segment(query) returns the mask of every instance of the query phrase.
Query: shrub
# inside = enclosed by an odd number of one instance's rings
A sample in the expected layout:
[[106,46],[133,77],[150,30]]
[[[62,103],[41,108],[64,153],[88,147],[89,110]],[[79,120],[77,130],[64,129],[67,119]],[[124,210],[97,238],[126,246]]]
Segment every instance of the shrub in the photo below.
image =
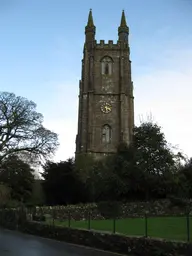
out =
[[46,217],[43,215],[33,215],[32,218],[33,221],[37,221],[44,222],[46,221]]
[[120,216],[121,214],[121,203],[116,201],[115,202],[111,201],[107,201],[109,202],[99,202],[98,205],[98,209],[102,216],[106,219],[108,219]]
[[186,201],[186,199],[173,196],[169,196],[168,198],[169,198],[171,206],[173,207],[175,206],[179,207],[183,209],[187,209],[185,208],[187,207],[189,203],[187,199]]

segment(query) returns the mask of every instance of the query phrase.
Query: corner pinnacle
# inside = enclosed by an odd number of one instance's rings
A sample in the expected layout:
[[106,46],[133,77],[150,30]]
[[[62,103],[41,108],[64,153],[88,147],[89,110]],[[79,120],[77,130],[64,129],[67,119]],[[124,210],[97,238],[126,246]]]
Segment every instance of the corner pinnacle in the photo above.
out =
[[124,11],[123,9],[122,14],[120,27],[127,27],[127,25]]
[[90,9],[88,19],[87,27],[94,27],[94,25],[92,13],[92,9]]

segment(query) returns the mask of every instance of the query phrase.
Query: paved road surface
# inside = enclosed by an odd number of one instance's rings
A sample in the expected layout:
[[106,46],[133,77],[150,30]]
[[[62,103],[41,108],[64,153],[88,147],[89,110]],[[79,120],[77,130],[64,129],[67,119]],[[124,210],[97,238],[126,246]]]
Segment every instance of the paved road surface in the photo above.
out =
[[0,229],[0,256],[115,256],[118,254],[114,254],[95,250],[88,248],[71,245],[66,243],[38,237],[20,233],[18,232]]

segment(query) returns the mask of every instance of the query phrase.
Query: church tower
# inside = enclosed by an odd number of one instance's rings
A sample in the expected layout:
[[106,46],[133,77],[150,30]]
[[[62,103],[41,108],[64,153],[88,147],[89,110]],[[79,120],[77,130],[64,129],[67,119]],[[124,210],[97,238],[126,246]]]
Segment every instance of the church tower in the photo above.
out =
[[124,10],[122,13],[121,21],[118,30],[118,40],[116,44],[110,39],[107,44],[102,39],[99,43],[95,39],[96,28],[93,20],[92,11],[90,10],[88,18],[88,22],[85,28],[85,41],[83,54],[81,79],[79,85],[79,101],[78,124],[78,131],[76,139],[76,155],[82,153],[87,153],[92,154],[98,158],[111,153],[115,153],[120,142],[125,142],[128,144],[131,142],[134,124],[134,108],[133,85],[131,77],[131,71],[130,50],[128,41],[129,29],[127,25]]

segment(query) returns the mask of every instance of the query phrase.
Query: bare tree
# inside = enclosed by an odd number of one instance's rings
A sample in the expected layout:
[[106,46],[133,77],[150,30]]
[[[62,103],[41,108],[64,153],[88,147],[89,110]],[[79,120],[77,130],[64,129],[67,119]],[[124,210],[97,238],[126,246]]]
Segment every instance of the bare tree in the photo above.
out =
[[0,92],[0,163],[6,158],[10,155],[15,154],[26,158],[32,160],[41,161],[53,156],[54,153],[58,146],[58,139],[57,134],[52,132],[44,127],[42,126],[43,118],[42,114],[36,112],[36,104],[22,97],[16,96],[15,94],[6,92]]

